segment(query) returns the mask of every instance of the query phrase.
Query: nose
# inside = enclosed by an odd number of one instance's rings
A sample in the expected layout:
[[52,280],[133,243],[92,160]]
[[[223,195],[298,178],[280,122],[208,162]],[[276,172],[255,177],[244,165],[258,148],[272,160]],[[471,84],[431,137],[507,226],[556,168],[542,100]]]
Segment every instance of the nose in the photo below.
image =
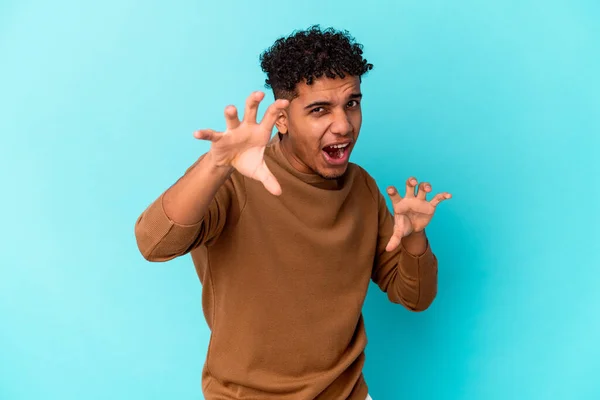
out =
[[342,111],[339,111],[334,114],[334,120],[331,126],[331,132],[335,134],[345,136],[351,134],[353,131],[353,127],[350,121],[346,112]]

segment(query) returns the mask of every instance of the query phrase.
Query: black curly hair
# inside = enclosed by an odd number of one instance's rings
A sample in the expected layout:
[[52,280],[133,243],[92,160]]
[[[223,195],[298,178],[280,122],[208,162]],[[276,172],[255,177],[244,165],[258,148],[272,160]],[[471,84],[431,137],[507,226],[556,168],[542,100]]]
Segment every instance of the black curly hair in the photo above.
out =
[[355,42],[353,37],[346,31],[341,31],[330,28],[322,30],[319,25],[312,25],[307,30],[294,31],[290,36],[277,39],[274,44],[260,55],[261,68],[267,75],[264,86],[273,90],[275,98],[285,98],[290,100],[297,96],[296,85],[304,80],[309,86],[314,80],[324,75],[330,78],[350,76],[358,76],[359,78],[373,68],[373,64],[368,63],[363,57],[363,46]]

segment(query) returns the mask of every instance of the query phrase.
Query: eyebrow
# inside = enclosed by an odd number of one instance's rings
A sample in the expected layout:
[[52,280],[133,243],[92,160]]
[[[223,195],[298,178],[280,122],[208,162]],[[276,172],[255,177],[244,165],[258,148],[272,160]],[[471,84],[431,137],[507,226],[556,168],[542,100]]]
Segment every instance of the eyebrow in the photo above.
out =
[[[332,103],[328,101],[316,101],[304,107],[306,109],[307,109],[318,106],[330,106]],[[350,95],[349,99],[358,99],[362,98],[362,93],[354,93]]]

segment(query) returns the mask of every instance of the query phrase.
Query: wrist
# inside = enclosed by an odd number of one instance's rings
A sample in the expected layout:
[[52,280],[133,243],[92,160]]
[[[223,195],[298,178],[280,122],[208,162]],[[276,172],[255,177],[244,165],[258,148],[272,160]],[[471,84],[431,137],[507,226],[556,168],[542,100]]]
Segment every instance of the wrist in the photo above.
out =
[[425,230],[423,229],[418,231],[413,231],[408,235],[404,236],[407,237],[425,237]]
[[211,172],[216,173],[220,173],[228,175],[233,172],[234,168],[232,165],[220,162],[218,162],[214,155],[210,150],[205,154],[206,165]]
[[402,244],[407,252],[414,256],[419,256],[425,253],[427,249],[427,238],[423,229],[419,231],[415,231],[406,236],[402,238]]

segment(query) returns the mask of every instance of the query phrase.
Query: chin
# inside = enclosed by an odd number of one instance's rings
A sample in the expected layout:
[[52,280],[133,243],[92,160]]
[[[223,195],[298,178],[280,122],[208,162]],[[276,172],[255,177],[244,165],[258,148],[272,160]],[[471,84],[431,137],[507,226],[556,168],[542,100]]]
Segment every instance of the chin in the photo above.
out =
[[343,166],[345,167],[341,167],[333,169],[329,168],[329,169],[319,171],[318,173],[321,177],[325,179],[332,180],[338,179],[340,178],[346,173],[348,165]]

